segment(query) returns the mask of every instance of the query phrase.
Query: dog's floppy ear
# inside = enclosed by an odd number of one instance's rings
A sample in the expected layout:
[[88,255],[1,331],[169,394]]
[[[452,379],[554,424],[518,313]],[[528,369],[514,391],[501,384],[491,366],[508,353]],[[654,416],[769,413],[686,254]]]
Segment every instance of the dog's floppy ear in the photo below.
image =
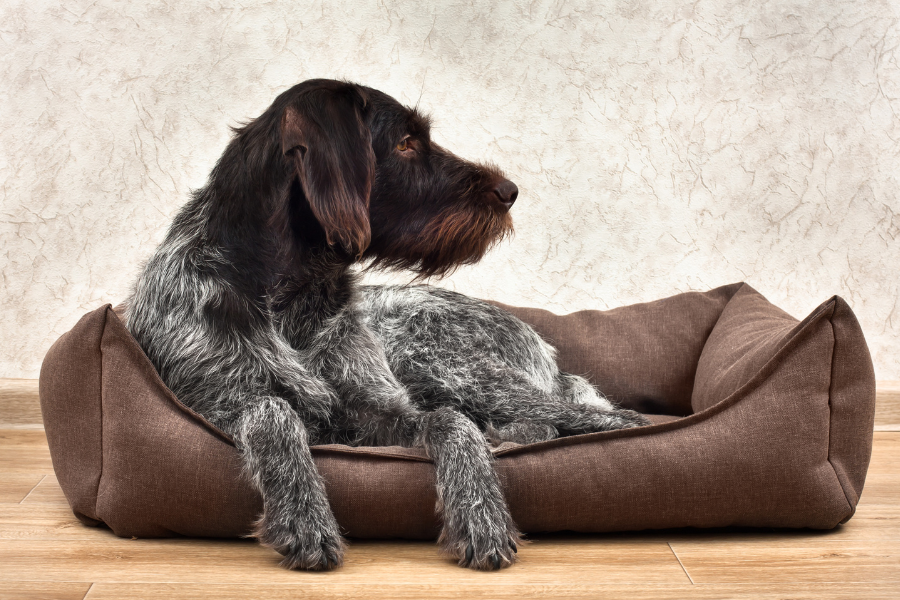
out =
[[339,243],[349,252],[358,256],[368,247],[371,236],[369,220],[369,198],[375,172],[375,158],[369,130],[362,119],[367,100],[356,86],[347,84],[338,88],[315,88],[306,92],[285,109],[281,122],[282,152],[294,166],[312,211],[324,230],[329,244]]

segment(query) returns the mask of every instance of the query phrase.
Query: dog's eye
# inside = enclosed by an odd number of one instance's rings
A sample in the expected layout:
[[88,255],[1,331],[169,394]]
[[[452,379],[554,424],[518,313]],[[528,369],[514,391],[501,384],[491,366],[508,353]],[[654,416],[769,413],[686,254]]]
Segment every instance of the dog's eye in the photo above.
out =
[[411,148],[410,147],[408,143],[408,138],[404,138],[402,141],[397,144],[396,149],[401,152],[404,152]]

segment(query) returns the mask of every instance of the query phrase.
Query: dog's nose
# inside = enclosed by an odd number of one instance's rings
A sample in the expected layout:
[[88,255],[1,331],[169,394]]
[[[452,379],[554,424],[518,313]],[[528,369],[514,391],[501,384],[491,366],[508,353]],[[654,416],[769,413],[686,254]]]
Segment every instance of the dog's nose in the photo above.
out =
[[508,180],[503,180],[494,187],[492,191],[498,198],[503,205],[509,210],[516,200],[518,193],[518,188],[514,183]]

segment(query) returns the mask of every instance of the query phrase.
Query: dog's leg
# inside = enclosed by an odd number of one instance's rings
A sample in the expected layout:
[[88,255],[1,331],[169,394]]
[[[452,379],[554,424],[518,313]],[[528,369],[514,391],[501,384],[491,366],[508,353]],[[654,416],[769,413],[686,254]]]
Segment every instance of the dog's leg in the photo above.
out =
[[355,312],[347,311],[328,333],[328,352],[320,354],[317,370],[341,398],[344,418],[350,424],[346,433],[353,444],[394,444],[423,446],[435,464],[439,507],[444,523],[439,543],[446,552],[458,559],[460,565],[483,570],[499,569],[515,562],[520,535],[513,522],[498,479],[486,438],[473,421],[451,407],[443,407],[433,412],[423,411],[413,405],[407,391],[391,370],[383,347]]
[[444,552],[457,559],[460,566],[481,570],[494,570],[514,564],[521,535],[513,521],[503,494],[486,438],[473,421],[452,408],[444,407],[432,412],[416,410],[404,397],[377,407],[371,405],[359,412],[367,417],[361,427],[367,441],[376,437],[384,443],[424,447],[435,466],[438,508],[443,524],[438,542]]
[[649,420],[639,413],[627,409],[615,408],[611,410],[605,410],[589,405],[558,403],[549,404],[546,411],[548,419],[559,432],[560,436],[565,436],[638,427],[650,424]]
[[649,420],[638,412],[617,407],[597,392],[585,378],[563,372],[559,372],[555,380],[555,395],[562,397],[563,401],[556,404],[552,412],[553,417],[552,424],[564,435],[569,435],[643,426],[651,424]]
[[552,391],[548,393],[531,384],[526,376],[511,368],[494,367],[503,374],[500,380],[508,382],[515,394],[508,398],[497,392],[484,394],[486,400],[478,404],[485,410],[480,416],[491,424],[498,439],[520,443],[532,443],[563,436],[636,427],[650,424],[644,416],[634,411],[617,407],[596,391],[585,378],[561,372],[557,374]]
[[402,372],[401,381],[411,389],[419,391],[421,404],[430,409],[445,406],[453,407],[477,422],[486,424],[489,436],[502,440],[520,443],[532,443],[569,435],[642,426],[649,423],[646,418],[634,411],[618,408],[600,395],[584,378],[559,372],[546,387],[526,372],[485,356],[477,356],[469,362],[445,359],[439,367],[436,360],[427,366]]
[[[369,397],[364,400],[357,395],[353,411],[359,420],[351,432],[354,442],[424,447],[435,466],[438,506],[443,522],[439,543],[443,550],[457,559],[460,566],[483,570],[497,569],[511,565],[516,559],[517,546],[521,538],[508,509],[485,436],[468,417],[447,406],[432,412],[418,410],[409,401],[403,388],[396,383],[383,389],[368,388]],[[394,381],[389,371],[384,371],[378,379],[372,371],[367,379],[370,384],[375,380]]]
[[439,543],[444,550],[457,559],[460,566],[483,570],[497,569],[512,564],[516,559],[517,545],[522,541],[509,512],[485,438],[474,423],[463,415],[449,408],[443,408],[423,414],[418,440],[435,463],[439,506],[444,521]]
[[308,447],[306,428],[297,414],[283,398],[262,396],[249,399],[237,421],[236,441],[253,481],[261,492],[264,502],[264,512],[257,524],[254,534],[263,545],[269,546],[285,556],[281,564],[290,569],[323,570],[341,566],[345,546],[329,504],[322,479],[317,471]]
[[499,426],[488,424],[485,436],[494,443],[511,442],[522,444],[528,444],[551,440],[559,437],[559,432],[553,425],[532,420],[522,419]]

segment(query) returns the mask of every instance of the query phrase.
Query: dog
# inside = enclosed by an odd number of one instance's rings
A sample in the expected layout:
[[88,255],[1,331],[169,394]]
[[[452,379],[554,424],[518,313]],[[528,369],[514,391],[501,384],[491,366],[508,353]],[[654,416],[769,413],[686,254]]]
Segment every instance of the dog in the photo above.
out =
[[233,437],[249,478],[261,493],[264,509],[252,535],[284,556],[281,564],[290,569],[325,570],[342,565],[345,545],[308,446],[324,444],[423,446],[434,465],[442,527],[439,546],[463,567],[492,571],[515,563],[521,535],[513,521],[493,466],[487,439],[528,443],[569,435],[645,425],[640,414],[613,406],[583,378],[558,371],[553,348],[527,325],[493,305],[449,291],[422,285],[374,287],[359,285],[355,262],[374,268],[406,269],[421,277],[439,276],[478,259],[513,230],[510,213],[519,189],[495,167],[463,160],[430,140],[430,119],[379,91],[353,83],[320,79],[303,82],[283,92],[261,116],[234,131],[234,136],[203,186],[176,215],[164,240],[145,265],[126,304],[125,323],[169,387],[181,401]]

